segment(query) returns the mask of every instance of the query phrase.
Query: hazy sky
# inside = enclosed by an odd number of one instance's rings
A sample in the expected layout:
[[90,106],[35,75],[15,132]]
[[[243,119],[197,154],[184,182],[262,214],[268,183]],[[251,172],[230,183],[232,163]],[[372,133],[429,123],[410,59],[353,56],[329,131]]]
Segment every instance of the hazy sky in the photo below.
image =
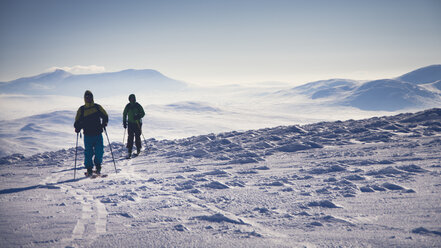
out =
[[441,64],[441,0],[352,0],[344,1],[286,0],[192,0],[122,1],[18,0],[0,0],[0,81],[9,81],[20,77],[36,75],[55,67],[63,68],[74,72],[117,71],[131,68],[138,69],[155,69],[172,78],[195,83],[229,83],[275,81],[301,83],[338,77],[357,79],[374,79],[398,76],[411,70],[433,64]]

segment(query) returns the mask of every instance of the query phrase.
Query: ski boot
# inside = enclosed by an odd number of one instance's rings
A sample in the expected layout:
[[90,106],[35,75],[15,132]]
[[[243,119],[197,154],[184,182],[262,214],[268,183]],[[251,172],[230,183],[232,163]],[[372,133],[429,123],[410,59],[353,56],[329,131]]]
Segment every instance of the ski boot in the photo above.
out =
[[92,177],[93,176],[93,172],[92,168],[87,168],[87,172],[85,174],[86,177]]

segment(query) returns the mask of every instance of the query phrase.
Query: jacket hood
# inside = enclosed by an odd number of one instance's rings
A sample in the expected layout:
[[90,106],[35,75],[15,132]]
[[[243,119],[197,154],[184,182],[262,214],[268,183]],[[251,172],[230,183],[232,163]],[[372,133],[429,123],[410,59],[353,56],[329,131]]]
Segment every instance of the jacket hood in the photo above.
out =
[[133,94],[129,95],[129,98],[128,98],[131,103],[135,103],[136,101],[136,96]]
[[[84,99],[86,106],[91,105],[95,104],[94,103],[93,93],[91,91],[87,90],[86,90],[84,94]],[[86,100],[86,96],[90,96],[91,97],[91,101],[89,104]]]

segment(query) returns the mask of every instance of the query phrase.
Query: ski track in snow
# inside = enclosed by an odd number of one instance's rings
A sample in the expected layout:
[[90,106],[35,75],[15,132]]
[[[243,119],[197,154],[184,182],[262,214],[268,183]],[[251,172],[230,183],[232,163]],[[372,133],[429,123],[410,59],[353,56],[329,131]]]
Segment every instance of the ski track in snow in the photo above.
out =
[[[92,240],[97,238],[97,237],[106,233],[107,217],[108,214],[105,205],[95,198],[89,193],[83,189],[67,184],[60,184],[61,190],[73,196],[80,203],[82,207],[81,216],[78,220],[72,232],[72,236],[61,241],[63,243],[67,246],[76,240],[81,240],[88,239]],[[69,173],[60,174],[62,173],[52,173],[41,181],[41,185],[53,185],[57,184],[61,180],[62,176],[67,176],[65,175]],[[85,232],[88,225],[94,226],[95,228],[94,232],[90,233]],[[78,176],[82,177],[81,173],[80,171]]]
[[[441,109],[434,109],[423,112],[356,121],[336,122],[204,135],[177,140],[148,140],[149,149],[142,151],[139,157],[126,160],[124,145],[112,143],[118,173],[116,174],[108,146],[105,153],[103,168],[108,177],[91,179],[83,177],[84,167],[79,166],[73,181],[73,149],[45,153],[27,157],[15,155],[0,159],[0,177],[2,181],[0,192],[0,226],[1,230],[0,243],[2,247],[256,247],[433,247],[441,245],[440,193],[441,189]],[[83,161],[80,148],[78,162]],[[52,228],[50,232],[44,232],[44,228]]]

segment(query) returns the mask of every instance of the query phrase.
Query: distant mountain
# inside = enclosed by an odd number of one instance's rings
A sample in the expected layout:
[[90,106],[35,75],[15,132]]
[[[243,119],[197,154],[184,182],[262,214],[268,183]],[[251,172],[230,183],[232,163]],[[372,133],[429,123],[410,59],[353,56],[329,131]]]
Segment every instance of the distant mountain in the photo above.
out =
[[365,83],[353,91],[352,94],[344,99],[341,104],[359,108],[363,110],[379,110],[394,111],[407,108],[417,107],[422,105],[429,99],[434,99],[439,98],[439,95],[424,88],[414,84],[397,80],[387,79],[382,80],[378,80]]
[[300,94],[307,95],[313,99],[317,99],[330,97],[339,95],[346,92],[353,90],[359,85],[358,81],[347,79],[332,79],[328,80],[325,80],[308,83],[294,88],[289,91],[293,92],[300,93]]
[[75,96],[82,95],[87,88],[93,92],[99,92],[101,96],[110,96],[118,94],[127,94],[135,92],[140,92],[169,91],[180,90],[186,87],[185,83],[167,77],[155,70],[135,70],[131,69],[117,72],[80,75],[75,75],[62,70],[57,70],[50,73],[46,73],[31,77],[22,78],[0,84],[0,93],[36,95],[62,95]]
[[403,75],[394,79],[386,79],[363,82],[347,79],[332,79],[308,83],[288,90],[279,91],[273,94],[273,97],[293,97],[297,95],[301,95],[306,96],[312,99],[318,99],[325,100],[327,104],[357,107],[362,110],[375,110],[394,111],[412,108],[421,108],[436,107],[441,104],[441,65],[434,65],[421,68]]
[[441,65],[433,65],[418,69],[403,75],[395,79],[386,79],[367,82],[362,85],[353,91],[352,94],[339,103],[355,107],[364,110],[380,110],[393,111],[410,108],[414,108],[437,107],[441,102],[441,97],[439,90],[441,75]]
[[424,84],[431,83],[436,81],[441,80],[441,65],[431,65],[433,66],[429,66],[421,68],[403,75],[397,78],[397,80],[399,80],[416,84]]

